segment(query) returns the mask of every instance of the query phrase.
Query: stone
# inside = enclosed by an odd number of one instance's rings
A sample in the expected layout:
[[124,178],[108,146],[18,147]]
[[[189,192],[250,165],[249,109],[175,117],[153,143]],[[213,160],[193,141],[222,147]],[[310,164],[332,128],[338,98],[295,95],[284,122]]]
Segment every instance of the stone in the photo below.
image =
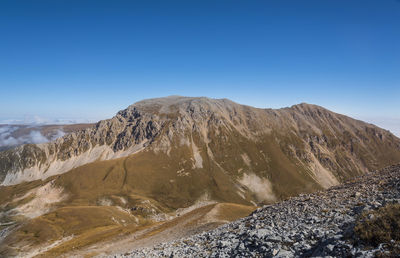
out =
[[331,253],[333,251],[335,246],[331,244],[329,244],[328,243],[327,248]]
[[279,253],[280,250],[278,249],[273,249],[272,251],[272,255],[275,256]]

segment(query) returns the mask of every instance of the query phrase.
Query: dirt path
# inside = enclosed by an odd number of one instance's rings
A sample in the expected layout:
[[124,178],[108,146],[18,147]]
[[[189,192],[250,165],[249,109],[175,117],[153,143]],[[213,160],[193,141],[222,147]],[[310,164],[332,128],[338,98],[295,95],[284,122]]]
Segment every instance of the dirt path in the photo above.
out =
[[187,236],[215,228],[222,223],[212,219],[207,215],[214,209],[217,204],[212,204],[194,210],[188,213],[169,221],[157,224],[129,235],[118,236],[105,242],[97,243],[88,247],[66,254],[62,257],[81,257],[106,256],[114,254],[124,253],[134,249],[152,246],[162,242],[167,242]]

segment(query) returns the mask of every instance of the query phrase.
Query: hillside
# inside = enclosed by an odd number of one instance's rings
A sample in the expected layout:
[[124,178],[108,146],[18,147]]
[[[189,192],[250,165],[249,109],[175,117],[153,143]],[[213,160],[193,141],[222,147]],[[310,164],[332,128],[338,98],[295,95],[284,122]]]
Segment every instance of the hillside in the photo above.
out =
[[[300,194],[325,189],[367,172],[400,162],[400,140],[388,131],[377,127],[330,111],[315,105],[303,104],[281,109],[260,109],[241,105],[226,99],[192,98],[172,96],[165,98],[145,100],[134,104],[119,112],[111,119],[101,121],[89,128],[68,134],[50,143],[24,145],[0,153],[0,216],[2,243],[2,252],[9,255],[34,251],[41,253],[57,248],[65,250],[79,242],[84,244],[75,247],[85,248],[95,243],[112,239],[120,234],[129,234],[166,222],[178,216],[180,209],[196,209],[216,203],[226,204],[241,210],[250,211],[247,207],[273,203]],[[77,226],[72,230],[55,227],[60,222]],[[88,214],[93,218],[91,223],[85,222]],[[24,229],[24,225],[29,225],[29,230]]]
[[333,187],[328,190],[314,194],[307,194],[287,200],[277,204],[265,206],[258,209],[249,216],[211,231],[190,237],[167,243],[163,243],[150,248],[141,249],[112,257],[399,257],[400,250],[400,164],[386,168],[381,171],[375,171],[340,186]]

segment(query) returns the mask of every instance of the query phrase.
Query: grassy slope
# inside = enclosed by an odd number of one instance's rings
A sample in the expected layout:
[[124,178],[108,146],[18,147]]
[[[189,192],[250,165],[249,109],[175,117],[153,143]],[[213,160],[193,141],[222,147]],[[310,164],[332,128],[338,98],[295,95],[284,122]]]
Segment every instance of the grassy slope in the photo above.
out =
[[[281,199],[303,192],[311,191],[320,188],[309,175],[304,167],[296,161],[287,157],[271,137],[266,136],[263,142],[253,142],[240,135],[236,135],[225,142],[218,138],[207,146],[198,140],[197,145],[203,160],[203,168],[193,168],[192,149],[187,146],[172,147],[169,155],[162,152],[144,151],[125,158],[88,164],[56,177],[55,182],[69,193],[71,197],[62,205],[98,205],[103,198],[112,200],[116,204],[128,208],[139,205],[147,198],[159,211],[169,212],[178,208],[187,207],[207,193],[213,200],[243,204],[248,204],[255,200],[250,191],[245,192],[245,200],[238,193],[238,184],[235,180],[242,177],[244,173],[254,173],[271,181],[275,192]],[[241,157],[243,153],[247,154],[250,160],[250,164],[246,164]],[[207,147],[212,150],[214,161],[207,155]],[[125,204],[120,202],[118,197],[122,197],[126,200]],[[197,137],[193,137],[195,142]]]
[[139,219],[115,207],[100,206],[102,207],[90,206],[75,206],[73,207],[64,207],[31,220],[24,224],[11,235],[6,238],[0,250],[0,254],[6,256],[15,253],[21,254],[32,251],[30,247],[24,246],[23,242],[37,248],[70,236],[74,236],[74,238],[63,243],[55,248],[51,249],[52,256],[58,255],[67,251],[85,246],[114,236],[118,234],[132,232],[145,226],[150,225],[150,221]]
[[[121,239],[121,235],[128,235],[154,225],[154,222],[133,216],[128,212],[122,211],[116,207],[100,206],[74,206],[72,207],[64,207],[31,220],[24,224],[13,234],[7,238],[0,249],[0,254],[6,256],[17,254],[23,254],[39,248],[43,248],[56,241],[73,235],[74,237],[40,254],[38,257],[52,257],[67,253],[67,252],[80,249],[102,241],[111,240],[117,236]],[[175,219],[160,224],[141,236],[139,240],[150,238],[167,231],[171,234],[185,234],[199,232],[206,229],[211,229],[227,221],[232,221],[248,215],[255,209],[255,207],[235,204],[231,204],[224,203],[210,205],[196,209]],[[212,217],[205,219],[208,214],[215,209]],[[31,247],[23,245],[25,243],[30,245]],[[185,232],[181,233],[183,227]]]

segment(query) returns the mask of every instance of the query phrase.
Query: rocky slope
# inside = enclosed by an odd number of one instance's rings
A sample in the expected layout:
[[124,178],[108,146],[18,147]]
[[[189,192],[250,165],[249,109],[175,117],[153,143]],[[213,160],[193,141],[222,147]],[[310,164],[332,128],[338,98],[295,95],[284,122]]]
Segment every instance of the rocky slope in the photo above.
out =
[[[249,216],[232,223],[227,224],[215,230],[172,242],[160,244],[152,248],[137,250],[127,254],[113,257],[273,257],[329,257],[372,257],[379,256],[394,257],[400,255],[400,235],[398,231],[400,226],[400,165],[385,168],[381,171],[374,171],[345,184],[333,187],[326,191],[313,194],[301,195],[277,204],[265,206],[258,209]],[[369,236],[375,234],[376,239],[372,244],[362,233],[365,228],[366,221],[377,226],[376,231],[382,230],[386,237],[385,242],[378,238],[380,235],[374,232],[368,232]],[[384,217],[389,226],[385,229],[385,224],[381,224],[380,217]],[[388,217],[387,213],[390,209],[395,211],[393,218]]]

